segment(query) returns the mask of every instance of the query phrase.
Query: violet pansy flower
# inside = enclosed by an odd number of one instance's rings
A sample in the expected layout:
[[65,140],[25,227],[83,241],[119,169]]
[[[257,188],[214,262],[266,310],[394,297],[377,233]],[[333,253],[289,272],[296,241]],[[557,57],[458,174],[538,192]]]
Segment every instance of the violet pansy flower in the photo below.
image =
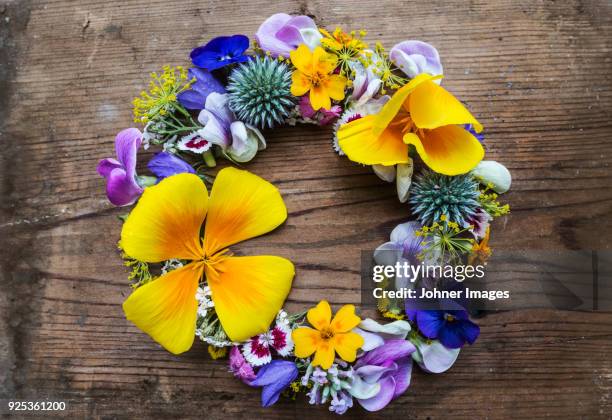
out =
[[225,93],[225,89],[221,83],[209,72],[203,69],[197,68],[190,68],[188,71],[188,76],[189,80],[195,79],[195,81],[188,90],[183,91],[177,95],[177,99],[180,104],[187,109],[196,110],[200,110],[204,108],[206,99],[210,93],[215,92],[223,94]]
[[118,133],[115,140],[115,147],[117,159],[109,158],[103,159],[98,163],[97,171],[100,175],[106,178],[107,183],[106,190],[107,196],[111,203],[117,206],[125,206],[133,204],[143,192],[143,188],[136,182],[136,168],[137,152],[142,142],[142,134],[137,128],[129,128]]
[[[387,341],[382,345],[366,353],[356,361],[353,367],[355,371],[351,390],[349,390],[363,408],[369,411],[377,411],[382,409],[406,390],[410,383],[412,367],[412,359],[411,354],[417,349],[412,343],[403,339],[395,339]],[[367,395],[365,399],[360,393],[361,390],[369,390],[368,385],[377,385],[378,391],[373,396]]]
[[192,166],[172,153],[164,152],[159,152],[147,164],[148,169],[160,179],[181,173],[196,173]]
[[[408,40],[399,43],[392,47],[389,57],[394,64],[404,73],[410,78],[413,78],[419,74],[426,73],[433,75],[443,75],[443,69],[438,52],[433,46],[425,42],[414,40]],[[434,82],[439,83],[439,79]]]
[[454,349],[462,347],[466,343],[473,344],[479,336],[480,330],[479,326],[470,320],[467,311],[463,310],[417,310],[412,316],[415,320],[421,333],[426,337],[430,339],[438,339],[442,345],[450,349]]
[[230,64],[243,62],[248,60],[248,56],[243,53],[249,48],[249,39],[244,35],[235,35],[231,36],[222,36],[214,38],[205,45],[193,49],[190,56],[194,65],[207,70],[212,71],[223,67]]
[[262,23],[256,33],[255,36],[260,48],[275,57],[280,56],[289,57],[289,53],[295,49],[301,44],[305,44],[312,50],[319,45],[322,37],[315,23],[310,17],[302,15],[296,16],[292,16],[283,13],[279,13],[271,16]]
[[277,402],[282,391],[290,385],[298,376],[298,370],[294,362],[286,360],[273,360],[268,364],[260,368],[255,379],[249,383],[254,387],[263,387],[262,394],[262,406],[267,407],[272,405]]

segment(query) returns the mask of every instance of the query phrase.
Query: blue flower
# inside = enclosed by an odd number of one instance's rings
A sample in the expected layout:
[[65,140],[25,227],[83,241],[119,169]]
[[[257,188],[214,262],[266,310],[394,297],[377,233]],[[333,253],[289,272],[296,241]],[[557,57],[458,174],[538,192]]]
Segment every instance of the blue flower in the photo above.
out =
[[472,134],[482,145],[484,142],[485,137],[483,132],[479,133],[476,132],[472,124],[465,124],[464,127],[464,129],[468,131],[471,135]]
[[451,349],[460,348],[466,343],[473,344],[479,336],[480,330],[478,325],[469,320],[468,312],[464,310],[418,310],[413,314],[420,332],[426,337],[430,339],[437,339],[446,347]]
[[233,63],[243,62],[248,60],[248,56],[243,53],[249,48],[249,38],[243,35],[235,35],[231,36],[222,36],[213,39],[205,45],[192,50],[190,56],[194,65],[212,71]]
[[218,80],[214,78],[212,74],[205,70],[197,68],[190,68],[188,71],[188,79],[191,80],[196,79],[189,89],[179,93],[177,97],[178,102],[184,107],[191,110],[199,110],[204,109],[206,99],[210,93],[215,92],[222,94],[226,93],[223,86]]
[[157,176],[160,180],[166,177],[181,173],[196,173],[192,166],[173,154],[166,152],[159,152],[149,162],[147,165],[148,169]]
[[276,403],[279,398],[281,392],[292,382],[298,377],[298,370],[294,362],[283,360],[274,360],[264,366],[258,371],[257,376],[249,385],[256,387],[263,387],[262,394],[262,406],[267,407]]

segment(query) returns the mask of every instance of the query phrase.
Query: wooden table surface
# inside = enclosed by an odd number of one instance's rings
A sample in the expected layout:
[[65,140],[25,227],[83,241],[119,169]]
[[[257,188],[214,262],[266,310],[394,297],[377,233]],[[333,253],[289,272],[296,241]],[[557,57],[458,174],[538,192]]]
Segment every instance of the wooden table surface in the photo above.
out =
[[[233,379],[224,362],[211,361],[202,342],[182,356],[171,356],[125,320],[120,305],[130,291],[116,247],[121,225],[116,217],[126,210],[113,208],[104,197],[104,181],[94,172],[98,160],[112,155],[116,132],[131,125],[131,99],[147,84],[148,74],[166,64],[186,64],[190,50],[217,35],[240,33],[252,35],[267,16],[277,12],[312,15],[320,26],[368,30],[368,41],[380,40],[388,47],[404,39],[421,39],[438,47],[445,69],[444,85],[465,102],[486,128],[487,158],[499,160],[513,172],[513,190],[504,197],[512,206],[512,215],[494,223],[492,242],[497,249],[611,249],[612,228],[612,4],[608,1],[369,1],[244,1],[72,0],[24,1],[0,0],[0,186],[1,192],[0,399],[67,401],[67,417],[119,417],[280,418],[333,416],[324,408],[309,407],[307,401],[282,402],[269,409],[259,408],[260,393]],[[612,313],[533,310],[488,314],[479,320],[483,333],[476,344],[463,350],[456,365],[443,375],[427,375],[415,369],[410,389],[383,412],[371,415],[356,407],[346,417],[433,418],[608,418],[612,417]],[[332,153],[329,129],[310,127],[285,128],[265,133],[270,147],[246,167],[280,187],[290,213],[287,222],[273,233],[241,245],[240,252],[278,254],[294,260],[297,272],[287,309],[298,311],[325,297],[335,304],[359,301],[359,254],[386,241],[392,228],[410,216],[408,207],[397,202],[393,186],[382,182],[368,170]]]

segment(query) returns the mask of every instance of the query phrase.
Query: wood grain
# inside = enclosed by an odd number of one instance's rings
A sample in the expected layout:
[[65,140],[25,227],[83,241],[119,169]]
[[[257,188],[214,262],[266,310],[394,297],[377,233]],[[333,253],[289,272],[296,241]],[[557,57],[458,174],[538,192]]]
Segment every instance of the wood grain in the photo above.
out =
[[[120,304],[129,292],[116,247],[122,210],[112,208],[105,198],[103,180],[94,172],[98,159],[112,155],[114,134],[131,124],[130,100],[146,84],[148,73],[166,64],[185,64],[190,49],[217,35],[238,33],[253,34],[265,17],[277,12],[310,14],[323,27],[367,28],[369,41],[381,40],[388,47],[403,39],[422,39],[435,45],[443,58],[446,87],[467,103],[486,127],[487,157],[503,162],[513,173],[513,190],[506,196],[513,214],[494,225],[492,243],[498,249],[611,249],[612,207],[612,7],[608,1],[371,1],[188,1],[0,0],[0,182],[1,194],[0,395],[1,399],[60,399],[68,403],[67,417],[110,418],[178,417],[235,418],[332,417],[324,408],[312,408],[305,401],[283,402],[268,410],[259,407],[259,392],[240,384],[230,376],[224,363],[211,361],[200,343],[180,358],[168,355],[124,319]],[[612,314],[534,310],[489,314],[478,320],[483,330],[478,343],[465,349],[452,371],[436,376],[415,372],[409,391],[380,414],[392,418],[612,418]],[[289,209],[288,223],[273,233],[242,245],[240,252],[277,254],[293,259],[298,270],[287,308],[302,309],[324,297],[336,304],[359,301],[359,254],[385,241],[393,227],[410,216],[408,207],[397,202],[393,187],[380,181],[368,170],[336,156],[331,150],[329,129],[298,127],[265,132],[270,147],[246,167],[279,186]],[[356,408],[347,417],[376,417]]]

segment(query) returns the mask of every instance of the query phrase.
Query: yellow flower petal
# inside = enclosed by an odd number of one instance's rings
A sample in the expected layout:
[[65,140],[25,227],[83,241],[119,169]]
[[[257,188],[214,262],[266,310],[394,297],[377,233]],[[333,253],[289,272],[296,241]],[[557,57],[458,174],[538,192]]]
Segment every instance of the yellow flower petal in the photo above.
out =
[[301,327],[296,329],[292,333],[292,338],[294,342],[295,346],[295,356],[299,358],[304,358],[308,357],[313,354],[316,350],[321,339],[320,333],[318,331],[308,327]]
[[411,93],[414,91],[417,86],[424,82],[440,78],[441,76],[435,77],[424,73],[418,75],[397,91],[395,93],[392,97],[383,107],[377,115],[376,113],[377,118],[373,125],[373,133],[377,135],[381,134],[389,125],[398,113]]
[[337,65],[338,58],[335,55],[327,53],[323,48],[318,46],[315,49],[312,55],[313,74],[317,72],[322,75],[326,75],[334,71]]
[[199,281],[202,275],[202,263],[192,263],[171,272],[136,289],[122,305],[127,319],[172,353],[179,354],[190,349],[194,340],[197,312],[197,302],[195,296]]
[[204,247],[207,257],[235,243],[261,235],[271,231],[284,222],[287,216],[287,211],[282,198],[277,188],[263,179],[249,172],[230,167],[222,169],[218,174],[212,188],[204,236]]
[[281,308],[290,290],[294,272],[294,266],[289,260],[274,256],[248,256],[244,257],[223,257],[206,266],[206,275],[217,314],[224,330],[232,341],[243,341],[268,330],[272,322]]
[[197,175],[184,173],[172,176],[165,179],[155,186],[146,188],[142,196],[122,227],[121,245],[126,254],[140,261],[147,262],[159,262],[173,258],[192,260],[200,259],[203,255],[202,247],[200,239],[200,230],[206,214],[208,202],[208,195],[206,187]]
[[363,346],[364,342],[363,337],[356,333],[352,332],[348,332],[346,333],[336,334],[333,339],[334,341],[334,346],[335,350],[338,354],[342,360],[349,362],[355,361],[356,357],[357,350]]
[[331,323],[331,327],[334,332],[339,333],[344,333],[349,331],[356,327],[362,320],[355,314],[355,307],[351,304],[347,304],[342,307],[336,314],[333,319]]
[[326,300],[323,300],[318,303],[316,307],[310,309],[307,313],[307,318],[310,324],[318,330],[321,330],[325,328],[329,327],[332,313],[331,308],[329,304]]
[[377,136],[373,131],[373,126],[378,117],[374,115],[369,115],[341,126],[337,133],[340,147],[346,154],[350,160],[368,165],[380,164],[388,166],[400,163],[406,163],[409,161],[408,148],[403,141],[401,132],[396,128],[390,127]]
[[298,48],[290,52],[290,57],[293,64],[297,69],[304,73],[308,75],[312,74],[313,55],[310,50],[305,44],[300,44]]
[[305,74],[298,70],[295,70],[292,74],[291,94],[295,96],[301,96],[308,92],[311,86],[310,80],[306,76]]
[[310,100],[312,108],[316,111],[322,108],[327,109],[331,109],[331,101],[329,95],[327,91],[322,84],[318,86],[312,86],[310,89]]
[[329,369],[333,363],[335,358],[335,352],[332,340],[321,340],[319,343],[314,357],[312,363],[313,366],[319,366],[325,370]]
[[436,172],[447,175],[456,175],[465,173],[471,170],[481,161],[484,156],[484,149],[478,140],[470,133],[461,127],[454,125],[449,125],[431,130],[424,130],[423,139],[412,133],[409,133],[404,136],[405,143],[413,144],[424,163]]
[[472,124],[477,132],[482,132],[482,126],[464,106],[460,101],[442,87],[428,80],[418,86],[409,97],[409,106],[412,119],[418,128],[433,129],[447,125],[458,124]]
[[344,76],[338,75],[331,75],[324,81],[324,87],[328,95],[333,99],[337,101],[343,100],[345,95],[345,89],[347,80]]

